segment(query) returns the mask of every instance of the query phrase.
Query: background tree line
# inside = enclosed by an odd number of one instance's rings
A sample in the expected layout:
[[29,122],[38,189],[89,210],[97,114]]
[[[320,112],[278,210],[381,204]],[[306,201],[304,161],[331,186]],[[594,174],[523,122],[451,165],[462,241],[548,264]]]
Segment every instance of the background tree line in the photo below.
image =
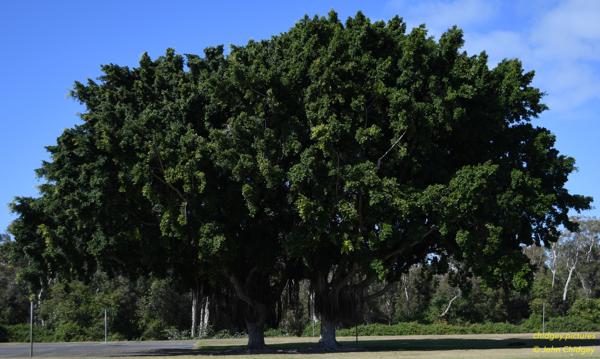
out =
[[[399,323],[415,322],[426,325],[443,323],[457,326],[453,331],[470,330],[469,325],[476,323],[512,323],[516,326],[490,326],[486,329],[500,332],[513,330],[537,331],[542,329],[542,309],[549,329],[561,330],[597,330],[600,322],[600,221],[586,218],[578,220],[581,230],[578,234],[567,233],[549,250],[534,246],[523,249],[537,269],[531,286],[525,291],[511,291],[508,296],[510,303],[504,303],[498,298],[507,298],[501,289],[488,287],[479,277],[457,278],[451,273],[440,274],[427,264],[415,265],[397,281],[388,286],[380,296],[364,302],[357,301],[354,312],[341,327],[350,328],[358,324],[362,334],[377,334],[379,329],[368,324],[378,324],[392,326],[386,333],[406,334],[415,327],[393,326]],[[186,338],[192,337],[191,322],[193,295],[190,289],[178,287],[168,279],[145,277],[130,279],[123,277],[110,278],[98,272],[89,282],[54,280],[44,295],[36,299],[36,334],[40,339],[62,341],[91,340],[103,340],[103,312],[108,310],[110,340]],[[27,284],[16,277],[20,270],[9,260],[11,243],[6,236],[0,246],[0,280],[3,290],[0,299],[0,325],[4,327],[3,340],[27,340],[28,332],[29,304]],[[319,335],[318,319],[314,315],[314,297],[307,282],[289,282],[277,304],[277,316],[268,333],[272,335]],[[222,293],[220,296],[201,294],[194,337],[221,337],[242,335],[245,330],[243,318],[228,315],[231,311],[228,306],[235,302],[235,295]]]
[[[342,22],[333,11],[326,17],[303,18],[286,33],[234,47],[226,54],[222,46],[205,49],[203,56],[177,54],[171,49],[155,60],[144,54],[137,67],[103,65],[101,78],[75,83],[71,95],[86,107],[81,123],[65,130],[48,150],[50,157],[36,172],[42,180],[39,197],[17,197],[10,206],[17,217],[10,226],[9,255],[32,300],[39,301],[75,291],[105,293],[107,298],[83,302],[96,312],[100,304],[111,301],[116,316],[120,310],[110,293],[123,291],[121,286],[138,288],[135,297],[144,298],[156,280],[165,280],[182,293],[190,291],[192,335],[200,324],[206,328],[206,312],[213,313],[215,327],[246,327],[249,348],[263,348],[265,330],[281,323],[289,307],[299,311],[307,285],[311,293],[311,310],[319,319],[320,340],[326,348],[336,348],[336,329],[359,321],[380,320],[385,312],[389,321],[403,313],[391,303],[378,315],[371,303],[405,280],[404,298],[424,301],[430,322],[441,307],[440,316],[450,318],[465,297],[493,288],[499,307],[486,316],[513,321],[526,316],[526,307],[515,293],[527,293],[536,271],[523,247],[553,248],[563,229],[576,233],[578,225],[568,215],[589,208],[592,198],[570,193],[564,187],[575,160],[558,152],[553,133],[530,122],[547,108],[542,102],[542,91],[532,86],[534,72],[525,70],[518,59],[507,59],[489,68],[486,53],[469,55],[463,50],[463,33],[455,26],[435,40],[422,25],[409,31],[401,18],[372,22],[360,12]],[[569,267],[563,303],[588,255],[576,246],[574,258],[556,254],[553,284],[563,277],[561,262]],[[429,278],[421,298],[410,294],[407,285],[416,278]],[[132,322],[141,323],[136,310],[126,310]],[[142,335],[151,324],[140,325],[137,335]],[[594,284],[588,277],[579,283]],[[437,293],[447,287],[447,296]]]

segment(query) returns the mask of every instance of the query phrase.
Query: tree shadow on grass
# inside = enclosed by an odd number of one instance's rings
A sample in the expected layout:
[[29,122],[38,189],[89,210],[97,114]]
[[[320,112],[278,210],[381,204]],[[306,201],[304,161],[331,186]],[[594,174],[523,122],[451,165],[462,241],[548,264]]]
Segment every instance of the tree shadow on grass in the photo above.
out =
[[[392,351],[437,351],[475,349],[483,350],[488,349],[510,349],[542,347],[567,347],[600,346],[600,339],[554,340],[545,340],[522,338],[490,339],[459,338],[425,339],[372,339],[358,340],[358,343],[351,341],[342,341],[337,352],[369,352]],[[316,342],[294,342],[290,343],[269,344],[264,350],[246,350],[245,345],[203,346],[197,349],[166,349],[152,350],[134,353],[128,353],[127,356],[167,356],[190,355],[232,355],[255,354],[311,354],[328,353],[333,351],[326,350]]]

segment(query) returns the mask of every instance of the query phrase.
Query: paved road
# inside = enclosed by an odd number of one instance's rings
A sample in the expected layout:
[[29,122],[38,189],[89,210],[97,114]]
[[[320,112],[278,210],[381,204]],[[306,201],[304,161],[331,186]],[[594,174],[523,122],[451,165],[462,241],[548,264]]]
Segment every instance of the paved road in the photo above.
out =
[[[196,341],[192,340],[183,340],[181,341],[157,341],[123,342],[111,342],[107,343],[99,342],[71,343],[34,343],[34,357],[82,357],[137,356],[170,355],[189,353],[193,354],[193,347]],[[0,358],[29,357],[29,344],[23,343],[0,343]]]

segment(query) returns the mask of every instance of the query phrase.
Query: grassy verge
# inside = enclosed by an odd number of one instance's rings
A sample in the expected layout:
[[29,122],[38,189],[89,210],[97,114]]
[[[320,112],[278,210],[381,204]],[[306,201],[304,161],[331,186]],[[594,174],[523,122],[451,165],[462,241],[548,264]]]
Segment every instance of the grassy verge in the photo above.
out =
[[[317,342],[318,338],[296,337],[278,337],[266,338],[268,349],[263,355],[246,353],[244,348],[245,338],[227,339],[207,339],[198,341],[198,353],[233,358],[296,358],[308,355],[313,358],[453,358],[540,358],[544,357],[557,358],[587,357],[600,358],[600,340],[584,340],[554,341],[533,339],[533,334],[494,334],[492,335],[451,335],[360,337],[357,344],[354,337],[339,337],[340,352],[332,353],[323,352]],[[600,334],[596,333],[595,337],[600,339]]]

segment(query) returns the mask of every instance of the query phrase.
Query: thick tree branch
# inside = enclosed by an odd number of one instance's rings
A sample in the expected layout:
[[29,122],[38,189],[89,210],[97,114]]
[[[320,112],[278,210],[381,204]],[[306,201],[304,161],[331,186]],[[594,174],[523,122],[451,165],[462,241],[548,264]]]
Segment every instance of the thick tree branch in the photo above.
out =
[[375,275],[370,275],[372,276],[367,276],[363,281],[356,284],[355,287],[359,289],[359,290],[363,290],[365,289],[374,282],[377,278],[377,276]]
[[241,284],[237,278],[237,277],[232,274],[227,274],[228,279],[229,279],[232,284],[237,296],[243,301],[247,303],[249,306],[254,307],[256,303],[250,297],[246,292],[244,288]]
[[595,243],[595,238],[592,238],[590,246],[586,254],[587,254],[586,257],[587,262],[590,262],[592,257],[591,258],[593,248]]
[[[187,201],[184,195],[177,188],[167,181],[161,177],[155,174],[154,172],[150,171],[152,175],[164,184],[170,188],[185,202]],[[166,171],[162,161],[159,153],[156,153],[156,157],[157,157],[161,172],[165,177]]]
[[406,133],[406,129],[399,137],[385,153],[380,157],[379,158],[377,162],[377,170],[379,170],[381,166],[381,162],[385,156],[387,156],[395,146],[399,143]]
[[407,249],[417,244],[424,239],[439,229],[434,224],[420,239],[409,242],[390,252],[386,255],[384,256],[384,260],[389,260],[405,251]]
[[446,308],[440,315],[440,317],[442,317],[446,316],[450,309],[452,304],[461,294],[461,290],[459,289],[458,288],[458,293],[452,298],[450,300]]
[[184,201],[186,201],[185,197],[184,197],[178,189],[158,175],[151,171],[152,176],[158,180],[165,185],[172,189],[178,196],[178,197]]
[[355,264],[354,263],[351,269],[341,280],[337,280],[334,284],[334,289],[337,294],[359,270],[359,266]]

